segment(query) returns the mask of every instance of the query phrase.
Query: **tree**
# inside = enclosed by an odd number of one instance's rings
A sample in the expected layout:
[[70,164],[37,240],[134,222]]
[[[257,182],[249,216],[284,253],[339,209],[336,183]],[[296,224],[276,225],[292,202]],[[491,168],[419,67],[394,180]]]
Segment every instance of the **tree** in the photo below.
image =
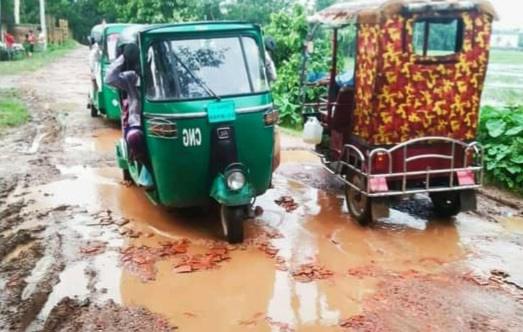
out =
[[224,18],[234,20],[239,20],[257,23],[263,25],[270,23],[272,13],[277,13],[283,11],[288,11],[292,6],[295,1],[289,0],[266,0],[262,1],[256,0],[228,0],[224,1],[216,1],[221,3],[221,8],[223,11]]

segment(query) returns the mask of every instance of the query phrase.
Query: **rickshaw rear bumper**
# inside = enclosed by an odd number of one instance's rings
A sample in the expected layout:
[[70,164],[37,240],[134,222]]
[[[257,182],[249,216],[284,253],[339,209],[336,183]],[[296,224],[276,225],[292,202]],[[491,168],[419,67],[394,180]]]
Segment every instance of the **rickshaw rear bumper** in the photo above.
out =
[[[481,187],[483,180],[483,148],[476,142],[468,143],[445,137],[427,137],[410,140],[388,148],[381,147],[368,150],[364,153],[358,147],[349,144],[345,145],[341,160],[334,162],[323,162],[331,172],[338,174],[341,180],[347,185],[369,197],[383,197],[453,191],[470,191]],[[361,188],[355,185],[352,178],[355,174],[364,178],[365,187]],[[379,170],[376,169],[376,158],[381,158],[385,167]],[[415,149],[414,145],[424,144],[424,149]],[[448,145],[442,154],[441,149],[442,144]],[[430,148],[438,146],[439,150]]]

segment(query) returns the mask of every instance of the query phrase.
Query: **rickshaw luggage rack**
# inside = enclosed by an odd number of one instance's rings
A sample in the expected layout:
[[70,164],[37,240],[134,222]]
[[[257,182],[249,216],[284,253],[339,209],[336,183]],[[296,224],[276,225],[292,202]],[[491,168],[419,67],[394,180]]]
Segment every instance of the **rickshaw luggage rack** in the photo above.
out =
[[[483,165],[484,154],[483,149],[478,142],[467,143],[452,138],[433,136],[412,139],[389,148],[376,148],[371,150],[367,156],[357,147],[351,144],[344,145],[344,151],[339,161],[329,162],[321,155],[321,161],[328,171],[336,175],[346,184],[367,197],[381,197],[396,196],[420,193],[441,192],[471,189],[476,189],[482,186],[484,174]],[[401,190],[394,190],[382,192],[372,192],[367,189],[360,188],[348,180],[343,170],[345,168],[353,171],[365,178],[366,188],[370,188],[372,179],[382,178],[387,179],[393,178],[401,180]],[[409,146],[422,143],[435,143],[435,142],[451,144],[451,154],[423,154],[408,156]],[[450,168],[428,169],[424,171],[408,171],[408,166],[410,162],[425,159],[440,159],[450,161]],[[388,167],[388,173],[372,173],[372,160],[379,154],[387,155]],[[455,185],[455,174],[470,172],[478,177],[478,182],[472,180],[473,184]],[[417,188],[407,189],[407,181],[409,177],[423,176],[425,174],[425,187],[421,189]],[[401,172],[393,172],[393,153],[402,149],[403,168]],[[448,185],[430,186],[431,175],[444,174],[448,172]],[[457,145],[463,148],[463,167],[455,168],[456,152]],[[468,157],[477,163],[468,166]]]

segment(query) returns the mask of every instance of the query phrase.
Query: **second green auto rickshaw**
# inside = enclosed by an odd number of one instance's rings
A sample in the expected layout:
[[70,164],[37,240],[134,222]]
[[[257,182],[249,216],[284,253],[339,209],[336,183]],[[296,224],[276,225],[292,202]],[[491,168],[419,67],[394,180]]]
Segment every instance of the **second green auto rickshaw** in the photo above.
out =
[[120,99],[117,90],[107,85],[104,80],[107,69],[112,61],[116,58],[118,38],[121,32],[127,27],[131,26],[131,24],[118,24],[100,24],[93,27],[89,38],[90,50],[89,63],[91,74],[91,80],[92,82],[87,106],[93,117],[102,114],[110,120],[120,120]]

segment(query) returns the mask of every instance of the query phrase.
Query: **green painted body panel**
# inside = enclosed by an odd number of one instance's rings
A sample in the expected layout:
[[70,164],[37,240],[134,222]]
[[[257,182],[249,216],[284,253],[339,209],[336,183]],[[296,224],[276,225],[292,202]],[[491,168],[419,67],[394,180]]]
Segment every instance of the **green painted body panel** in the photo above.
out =
[[[92,104],[103,114],[109,119],[117,121],[120,120],[121,112],[119,101],[119,95],[117,90],[105,84],[104,80],[107,71],[110,65],[110,62],[106,51],[104,50],[100,59],[100,69],[101,87],[93,96]],[[91,34],[97,41],[101,45],[106,45],[106,39],[108,35],[121,33],[126,28],[132,26],[132,24],[107,24],[105,25],[97,25],[91,30]]]
[[[145,119],[146,139],[152,165],[159,203],[170,206],[179,207],[202,205],[208,202],[214,177],[211,173],[211,130],[215,125],[209,123],[207,116],[199,118],[176,119],[178,138],[170,139],[151,137],[147,118]],[[272,173],[272,162],[274,139],[274,126],[265,126],[263,116],[267,109],[245,114],[237,113],[236,118],[233,122],[239,161],[248,169],[247,181],[252,187],[255,195],[261,195],[267,190],[270,184]],[[146,102],[144,106],[144,114],[176,114],[204,112],[207,104],[215,100],[169,103],[152,103]],[[238,109],[263,105],[270,105],[272,101],[270,95],[266,93],[261,95],[233,98]],[[183,146],[183,131],[197,128],[201,131],[201,145],[195,146]]]

